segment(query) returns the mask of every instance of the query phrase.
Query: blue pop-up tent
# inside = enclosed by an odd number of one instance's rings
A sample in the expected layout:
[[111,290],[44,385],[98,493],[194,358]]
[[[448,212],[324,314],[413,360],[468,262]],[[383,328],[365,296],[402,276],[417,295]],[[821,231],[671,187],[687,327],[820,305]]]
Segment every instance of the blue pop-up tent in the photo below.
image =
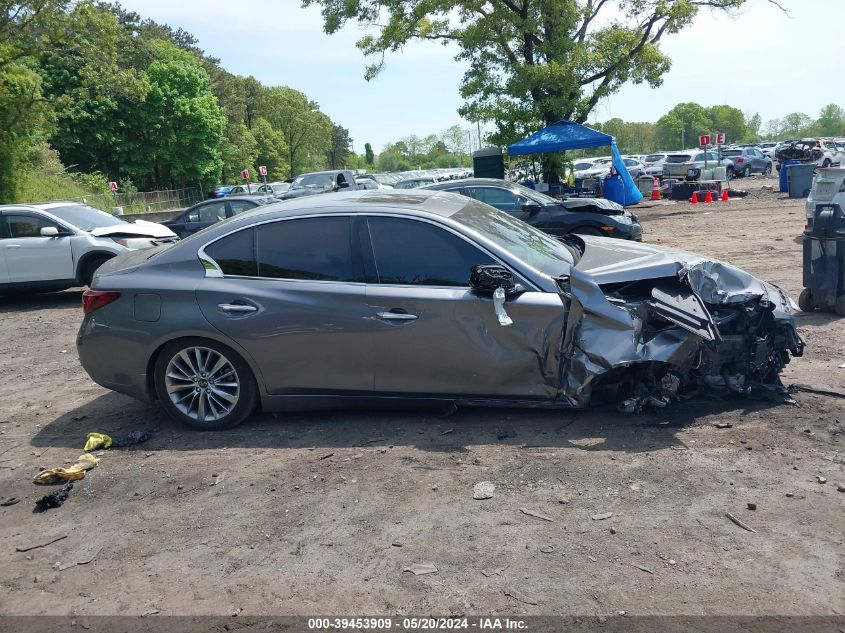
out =
[[633,181],[622,159],[615,141],[614,137],[597,131],[586,126],[567,120],[561,120],[556,123],[549,125],[526,138],[513,144],[508,147],[508,155],[514,156],[607,146],[611,147],[612,160],[614,168],[621,178],[623,183],[622,200],[614,200],[624,206],[636,204],[641,201],[643,196]]

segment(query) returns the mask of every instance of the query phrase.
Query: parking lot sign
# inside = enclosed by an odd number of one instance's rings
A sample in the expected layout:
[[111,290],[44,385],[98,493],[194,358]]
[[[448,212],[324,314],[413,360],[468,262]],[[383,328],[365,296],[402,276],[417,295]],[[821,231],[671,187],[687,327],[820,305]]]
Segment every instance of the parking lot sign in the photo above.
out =
[[717,134],[716,132],[716,141],[717,145],[720,145],[725,144],[726,137],[725,133],[718,132]]
[[247,180],[249,180],[250,176],[249,172],[247,169],[243,169],[245,170],[242,170],[241,175],[242,179]]
[[708,134],[704,134],[706,135],[700,135],[699,140],[700,147],[706,147],[710,145],[711,139],[710,135]]
[[109,183],[109,187],[112,192],[116,192],[118,188],[118,186],[117,182],[113,181],[110,181]]
[[267,175],[267,168],[265,165],[261,165],[260,167],[259,165],[259,171],[260,175],[265,176]]

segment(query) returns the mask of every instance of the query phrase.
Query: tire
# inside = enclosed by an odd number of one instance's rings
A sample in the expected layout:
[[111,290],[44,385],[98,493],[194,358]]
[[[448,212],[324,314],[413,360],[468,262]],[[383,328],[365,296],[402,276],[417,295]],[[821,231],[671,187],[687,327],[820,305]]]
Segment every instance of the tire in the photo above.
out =
[[85,261],[80,277],[82,285],[90,287],[96,272],[103,264],[111,258],[110,256],[100,255],[96,256],[93,256]]
[[804,288],[799,296],[798,303],[799,307],[802,312],[813,312],[816,306],[814,302],[811,290],[808,288]]
[[742,172],[742,176],[743,178],[750,177],[751,173],[751,169],[750,166],[746,166]]
[[[186,338],[170,342],[161,350],[155,362],[153,379],[158,399],[170,417],[197,430],[221,430],[236,426],[252,414],[258,404],[258,392],[254,377],[248,365],[234,350],[218,342],[201,338]],[[224,364],[208,376],[200,372],[204,369],[212,369],[220,363]]]
[[578,227],[571,231],[571,233],[580,235],[595,236],[601,237],[605,235],[600,230],[593,227],[586,226],[584,227]]
[[728,180],[732,180],[736,177],[736,173],[734,167],[729,165],[726,169],[726,175]]
[[772,175],[772,167],[771,163],[768,163],[764,169],[763,174],[763,175],[768,177]]
[[838,316],[845,317],[845,294],[837,296],[834,306],[835,311]]
[[831,167],[832,162],[828,159],[825,159],[822,165],[823,168],[827,168]]

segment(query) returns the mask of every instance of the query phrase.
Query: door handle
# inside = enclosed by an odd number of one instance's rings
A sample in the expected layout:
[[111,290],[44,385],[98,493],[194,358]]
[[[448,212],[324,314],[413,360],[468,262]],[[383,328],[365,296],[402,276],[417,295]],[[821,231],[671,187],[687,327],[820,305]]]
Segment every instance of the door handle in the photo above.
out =
[[254,312],[259,309],[255,306],[243,304],[228,304],[224,303],[217,306],[219,312],[230,314],[246,314]]
[[8,249],[19,249],[21,246],[18,244],[10,244],[5,246]]
[[418,319],[418,315],[408,314],[409,313],[386,312],[377,312],[377,317],[384,320],[406,321],[410,321]]

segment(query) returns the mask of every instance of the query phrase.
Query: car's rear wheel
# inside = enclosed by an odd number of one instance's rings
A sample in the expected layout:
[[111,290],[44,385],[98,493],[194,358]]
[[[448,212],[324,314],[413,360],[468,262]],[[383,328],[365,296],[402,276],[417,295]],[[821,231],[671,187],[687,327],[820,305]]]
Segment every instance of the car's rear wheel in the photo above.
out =
[[842,317],[845,317],[845,295],[838,295],[835,302],[834,307],[836,314]]
[[154,382],[159,401],[171,417],[199,430],[218,430],[233,427],[247,418],[257,406],[257,387],[250,368],[236,352],[224,345],[210,340],[198,338],[189,338],[171,342],[162,349],[157,358],[154,369]]
[[808,288],[804,288],[799,296],[798,303],[800,309],[804,312],[811,312],[815,310],[815,305],[811,290]]
[[743,170],[742,172],[742,176],[743,178],[748,177],[751,175],[751,170],[750,166],[746,166]]
[[771,164],[767,164],[765,168],[764,167],[763,175],[766,176],[771,176],[772,172],[772,166]]
[[823,168],[827,168],[831,167],[832,162],[828,159],[825,159],[822,165]]
[[734,179],[736,175],[735,170],[733,166],[728,166],[726,169],[726,175],[728,180]]

